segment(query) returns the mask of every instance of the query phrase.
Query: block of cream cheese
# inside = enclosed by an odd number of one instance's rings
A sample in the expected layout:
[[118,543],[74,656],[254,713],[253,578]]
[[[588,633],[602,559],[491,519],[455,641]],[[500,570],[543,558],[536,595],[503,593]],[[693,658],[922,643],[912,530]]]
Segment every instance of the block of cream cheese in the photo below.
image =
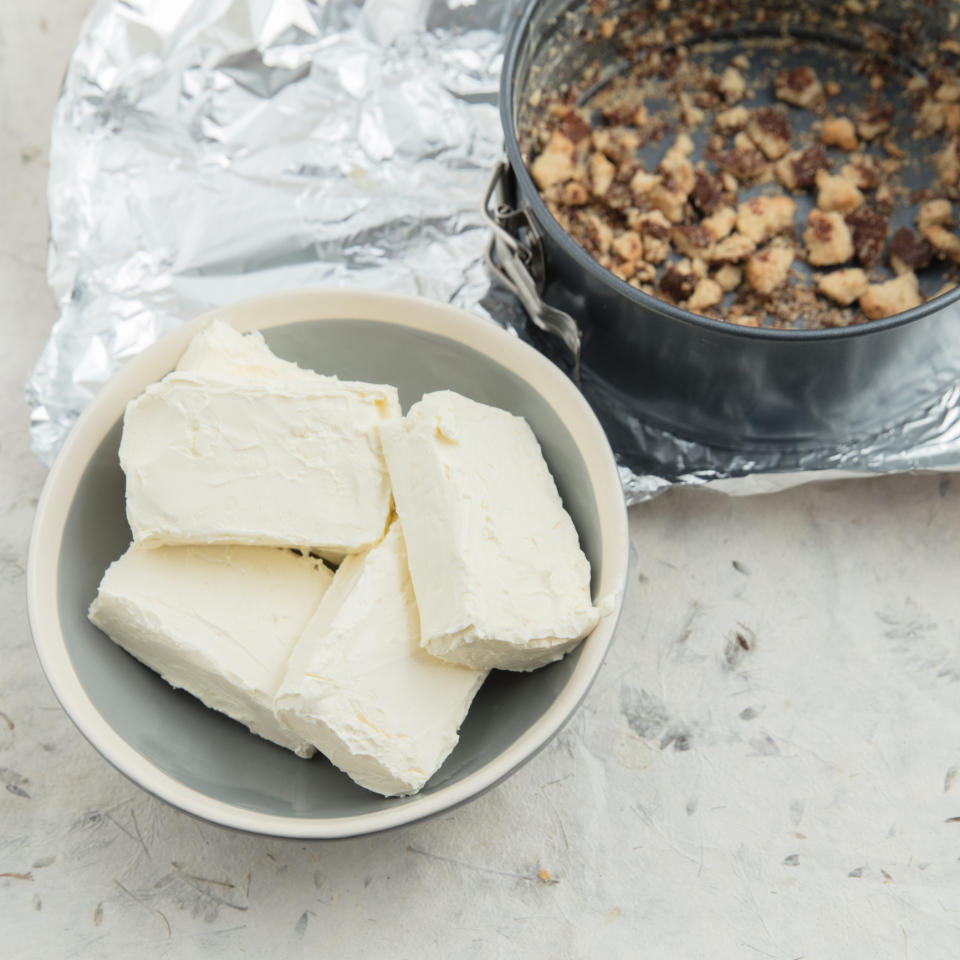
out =
[[277,720],[272,705],[291,652],[331,582],[333,573],[321,562],[285,549],[249,546],[163,547],[147,549],[133,543],[124,555],[107,569],[89,612],[90,620],[117,643],[176,687],[184,689],[207,705],[246,725],[251,731],[307,758],[315,748]]
[[[303,546],[336,555],[363,550],[384,536],[392,505],[391,490],[377,431],[378,425],[401,414],[395,387],[359,383],[321,376],[274,357],[259,338],[243,337],[222,324],[201,334],[184,356],[184,366],[149,388],[126,406],[119,458],[126,477],[127,516],[135,542],[151,545],[236,543]],[[219,356],[216,345],[226,346]]]
[[596,625],[600,614],[591,601],[589,564],[580,547],[577,532],[565,509],[534,434],[524,419],[448,391],[426,394],[403,419],[383,424],[380,431],[398,515],[404,530],[413,585],[420,614],[423,646],[432,654],[451,662],[484,669],[532,670],[565,655]]
[[177,371],[206,375],[232,377],[244,379],[282,379],[315,382],[317,378],[336,381],[334,377],[325,377],[278,357],[270,350],[259,331],[242,334],[223,321],[216,320],[204,327],[192,340],[176,367]]
[[276,356],[270,349],[259,330],[243,334],[222,320],[214,320],[201,330],[191,341],[176,367],[177,371],[202,375],[243,379],[296,380],[315,384],[320,381],[356,388],[362,391],[372,389],[389,391],[393,388],[350,381],[343,381],[334,376],[322,375]]
[[384,540],[365,554],[348,556],[337,571],[331,587],[294,650],[275,703],[277,714],[297,735],[309,741],[361,786],[386,796],[416,793],[440,766],[458,741],[458,729],[487,672],[449,664],[429,656],[421,647],[417,607],[408,573],[403,537],[399,523],[394,520]]

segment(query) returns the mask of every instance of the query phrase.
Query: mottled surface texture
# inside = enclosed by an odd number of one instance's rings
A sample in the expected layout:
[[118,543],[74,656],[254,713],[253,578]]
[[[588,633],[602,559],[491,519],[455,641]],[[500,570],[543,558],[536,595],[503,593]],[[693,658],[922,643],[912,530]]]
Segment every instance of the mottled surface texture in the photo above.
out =
[[0,7],[0,90],[6,147],[0,154],[0,391],[0,955],[29,958],[452,957],[867,958],[949,959],[958,955],[960,883],[960,615],[956,576],[960,547],[960,478],[906,476],[808,486],[775,496],[733,499],[694,490],[677,490],[633,511],[634,564],[619,636],[591,694],[562,735],[514,777],[472,804],[427,823],[358,841],[304,844],[242,836],[199,823],[144,794],[109,767],[84,741],[57,705],[39,669],[26,624],[23,576],[29,528],[44,472],[29,453],[23,385],[56,315],[44,281],[46,134],[57,85],[83,9],[20,0]]

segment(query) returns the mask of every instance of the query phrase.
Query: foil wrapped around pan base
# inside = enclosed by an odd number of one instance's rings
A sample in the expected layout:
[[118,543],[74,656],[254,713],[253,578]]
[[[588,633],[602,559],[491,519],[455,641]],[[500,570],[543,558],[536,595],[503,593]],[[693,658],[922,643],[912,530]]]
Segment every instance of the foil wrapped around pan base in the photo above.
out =
[[[483,190],[503,148],[496,103],[504,35],[514,15],[514,3],[461,0],[217,0],[209,1],[102,0],[88,16],[67,71],[52,127],[49,196],[51,228],[48,275],[61,312],[28,384],[33,451],[49,464],[88,400],[122,363],[177,325],[204,310],[252,295],[305,286],[352,286],[419,294],[485,314],[523,337],[537,340],[513,297],[491,284],[482,259],[489,234],[479,211]],[[621,466],[625,496],[633,504],[671,486],[753,478],[742,490],[768,489],[803,477],[960,467],[960,389],[947,390],[936,404],[902,425],[852,449],[747,455],[686,442],[635,422],[602,383],[583,382],[589,400],[620,433],[643,455]]]

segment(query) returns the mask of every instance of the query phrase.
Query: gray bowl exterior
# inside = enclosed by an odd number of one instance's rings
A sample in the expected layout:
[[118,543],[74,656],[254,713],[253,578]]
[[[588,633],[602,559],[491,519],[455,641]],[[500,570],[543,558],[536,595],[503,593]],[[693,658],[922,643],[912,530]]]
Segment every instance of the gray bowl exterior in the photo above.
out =
[[[582,361],[587,372],[613,391],[619,405],[643,423],[713,447],[741,450],[774,448],[787,451],[840,446],[864,440],[926,408],[956,381],[960,362],[960,289],[899,316],[846,329],[781,331],[746,328],[702,318],[638,291],[603,268],[567,234],[548,211],[525,167],[518,139],[518,116],[531,91],[527,86],[533,60],[553,46],[562,49],[572,30],[558,36],[557,13],[581,4],[536,1],[528,5],[509,38],[501,84],[500,109],[512,179],[506,201],[525,209],[542,243],[545,268],[543,300],[576,318],[583,334]],[[624,453],[616,437],[617,427],[602,416],[615,448]],[[563,69],[570,79],[575,67]]]
[[[492,672],[478,694],[461,730],[459,745],[418,796],[388,799],[360,788],[321,756],[307,761],[250,733],[241,725],[209,709],[183,691],[176,690],[112,642],[85,618],[106,567],[124,552],[131,538],[124,511],[124,477],[117,458],[121,427],[118,421],[99,445],[77,485],[60,546],[58,607],[72,666],[93,706],[125,741],[151,763],[181,783],[212,798],[250,810],[296,819],[356,816],[412,804],[479,769],[507,748],[553,704],[577,666],[580,649],[558,662],[531,673]],[[378,321],[348,320],[292,323],[262,331],[276,354],[316,370],[345,378],[397,384],[404,410],[425,392],[455,385],[460,393],[525,416],[536,434],[593,569],[595,585],[600,575],[601,527],[585,462],[561,417],[530,384],[489,358],[451,339]]]

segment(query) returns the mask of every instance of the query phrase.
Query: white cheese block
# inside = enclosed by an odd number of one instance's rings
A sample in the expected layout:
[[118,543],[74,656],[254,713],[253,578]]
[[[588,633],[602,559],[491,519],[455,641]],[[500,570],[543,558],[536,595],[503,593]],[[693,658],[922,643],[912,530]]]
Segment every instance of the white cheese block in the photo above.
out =
[[258,330],[242,334],[224,321],[215,320],[202,329],[191,341],[176,367],[176,371],[204,376],[250,380],[257,379],[299,381],[316,385],[323,383],[363,393],[379,393],[392,405],[396,416],[400,412],[396,400],[396,390],[393,386],[341,380],[335,376],[320,374],[274,355]]
[[88,614],[91,620],[115,642],[158,673],[174,687],[184,689],[210,707],[228,715],[257,734],[305,757],[313,755],[313,747],[277,720],[272,706],[291,652],[331,582],[333,573],[320,561],[277,548],[249,546],[167,547],[149,549],[134,544],[107,569]]
[[421,648],[417,608],[407,569],[403,537],[399,523],[394,521],[383,541],[365,554],[348,556],[338,570],[331,587],[294,650],[275,703],[277,714],[297,735],[309,741],[361,786],[386,796],[416,793],[440,766],[458,741],[458,729],[487,673],[435,660]]
[[[279,379],[315,382],[321,375],[278,357],[270,350],[259,331],[242,334],[223,321],[213,321],[195,336],[182,356],[176,368],[179,372],[246,379]],[[337,378],[321,377],[327,381]]]
[[482,669],[532,670],[565,655],[596,625],[600,614],[591,602],[589,565],[532,430],[524,419],[448,391],[426,394],[403,419],[382,424],[380,432],[399,518],[403,525],[411,575],[420,615],[423,646],[432,654],[448,661]]
[[378,425],[401,414],[395,387],[326,378],[274,357],[259,337],[242,336],[221,323],[202,332],[189,347],[178,369],[127,405],[119,458],[126,476],[127,516],[135,542],[149,544],[232,543],[303,546],[336,556],[365,549],[384,536],[392,505],[390,486],[377,432]]

